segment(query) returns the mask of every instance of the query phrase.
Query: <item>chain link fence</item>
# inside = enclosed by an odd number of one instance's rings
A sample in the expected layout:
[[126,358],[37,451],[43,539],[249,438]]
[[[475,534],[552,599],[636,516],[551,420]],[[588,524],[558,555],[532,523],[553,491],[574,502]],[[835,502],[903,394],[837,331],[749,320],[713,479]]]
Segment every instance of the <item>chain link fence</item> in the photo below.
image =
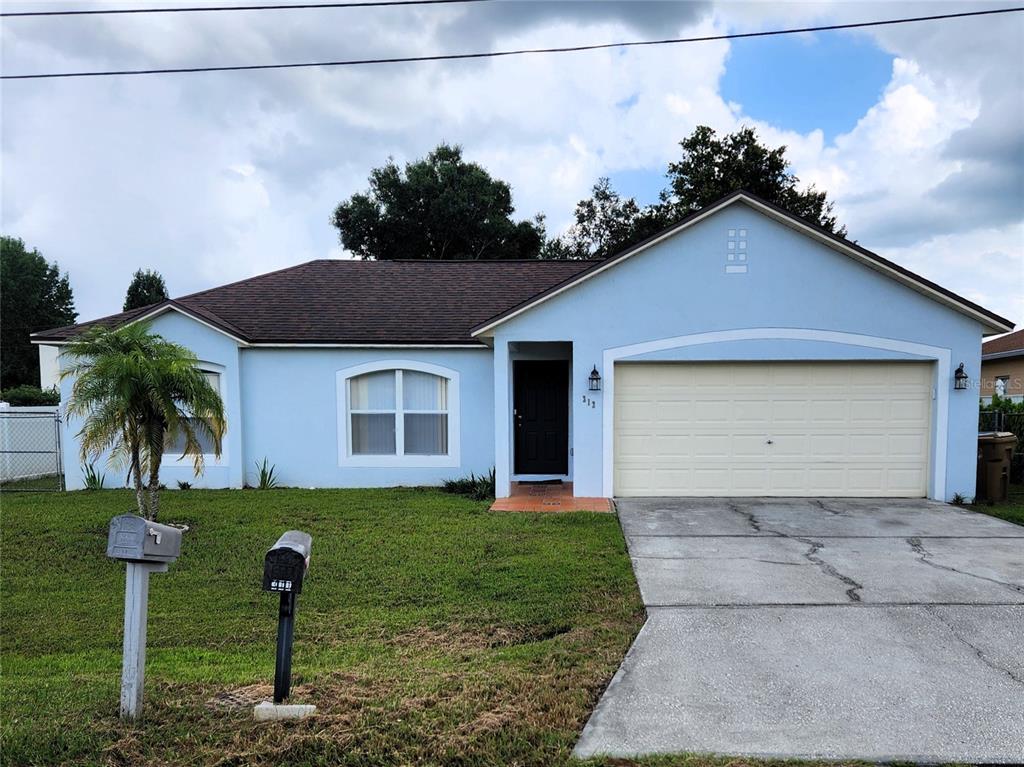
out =
[[58,407],[1,407],[0,412],[0,491],[59,491],[64,489],[64,482],[61,447],[61,421]]

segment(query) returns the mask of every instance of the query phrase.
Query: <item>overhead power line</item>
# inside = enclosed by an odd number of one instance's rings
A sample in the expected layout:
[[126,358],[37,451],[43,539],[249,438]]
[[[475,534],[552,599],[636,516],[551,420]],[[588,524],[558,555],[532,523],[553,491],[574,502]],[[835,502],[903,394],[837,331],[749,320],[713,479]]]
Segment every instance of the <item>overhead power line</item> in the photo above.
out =
[[464,3],[489,2],[493,0],[369,0],[365,2],[337,2],[265,5],[197,6],[141,8],[65,10],[41,11],[1,12],[0,17],[38,17],[137,14],[212,12],[315,9],[340,9],[364,7],[405,6]]
[[648,46],[656,46],[755,38],[806,33],[854,29],[1013,13],[1024,11],[1024,7],[1015,7],[925,16],[765,31],[655,40],[618,42],[610,43],[469,53],[437,54],[433,55],[276,64],[260,64],[171,68],[39,73],[35,74],[1,75],[0,80],[14,80],[95,77],[212,72],[297,69],[302,68],[353,66],[495,58],[537,54],[550,54]]

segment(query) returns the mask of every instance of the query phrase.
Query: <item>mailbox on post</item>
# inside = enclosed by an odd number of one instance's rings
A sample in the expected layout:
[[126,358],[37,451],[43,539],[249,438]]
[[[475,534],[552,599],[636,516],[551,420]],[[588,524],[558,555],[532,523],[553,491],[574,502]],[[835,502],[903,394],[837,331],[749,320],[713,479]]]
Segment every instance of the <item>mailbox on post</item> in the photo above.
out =
[[[280,598],[274,687],[274,704],[279,705],[288,697],[290,690],[291,662],[296,596],[301,592],[309,563],[312,539],[309,534],[299,531],[288,531],[267,551],[264,559],[263,590],[280,593]],[[312,707],[298,707],[288,715],[304,715],[311,712]]]
[[173,562],[179,557],[182,533],[180,528],[159,524],[131,514],[115,516],[110,523],[108,535],[107,556],[111,558],[129,561],[167,563]]
[[142,712],[148,601],[149,574],[153,572],[166,572],[170,563],[180,556],[182,529],[153,522],[132,514],[123,514],[110,519],[106,556],[127,562],[125,599],[123,654],[120,711],[122,718],[134,719]]
[[266,552],[264,563],[263,589],[267,591],[301,593],[303,580],[308,567],[311,547],[311,535],[298,531],[288,531],[281,536],[271,549]]

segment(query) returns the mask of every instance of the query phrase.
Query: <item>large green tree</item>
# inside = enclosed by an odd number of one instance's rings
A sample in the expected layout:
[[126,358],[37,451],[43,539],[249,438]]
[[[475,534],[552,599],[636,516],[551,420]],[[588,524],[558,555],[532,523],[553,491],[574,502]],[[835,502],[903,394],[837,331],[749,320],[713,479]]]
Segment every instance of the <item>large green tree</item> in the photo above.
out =
[[791,173],[785,145],[770,148],[760,142],[754,129],[747,126],[720,138],[711,127],[698,126],[692,134],[681,142],[682,158],[669,164],[667,172],[669,187],[660,194],[668,219],[676,220],[704,207],[738,189],[744,189],[830,232],[845,236],[847,229],[838,225],[825,191],[817,190],[813,184],[801,190],[799,179]]
[[425,158],[406,164],[404,170],[391,160],[370,173],[368,191],[354,195],[336,207],[332,219],[344,247],[363,259],[504,259],[537,257],[544,242],[543,219],[513,221],[512,188],[505,182],[494,178],[478,164],[464,161],[461,147],[441,144]]
[[208,435],[214,454],[219,458],[226,425],[222,398],[198,367],[198,360],[190,350],[152,333],[148,324],[139,322],[114,329],[95,327],[65,346],[63,356],[71,362],[61,375],[73,380],[67,413],[85,419],[79,435],[82,459],[94,461],[109,451],[108,462],[115,466],[127,466],[134,486],[139,514],[154,520],[159,512],[160,468],[166,445],[183,436],[184,455],[191,458],[196,476],[202,473],[204,448],[199,436]]
[[154,270],[145,270],[139,269],[134,273],[133,278],[127,290],[123,310],[128,311],[132,309],[139,308],[162,301],[168,298],[168,294],[165,282],[160,273]]
[[21,239],[2,235],[0,239],[0,388],[5,389],[21,385],[39,386],[39,367],[38,350],[30,343],[30,334],[42,330],[73,324],[77,318],[72,291],[67,273],[62,275],[56,263],[49,264],[36,249],[29,250]]
[[545,248],[545,255],[559,257],[607,257],[630,246],[738,189],[744,189],[806,220],[840,236],[846,236],[846,229],[838,224],[826,192],[811,186],[801,188],[799,179],[791,172],[785,145],[772,148],[761,143],[754,129],[746,127],[721,137],[708,126],[699,126],[681,143],[682,157],[668,165],[666,175],[668,186],[659,194],[659,203],[642,207],[630,198],[622,199],[604,178],[594,186],[592,197],[577,204],[575,222],[566,234]]

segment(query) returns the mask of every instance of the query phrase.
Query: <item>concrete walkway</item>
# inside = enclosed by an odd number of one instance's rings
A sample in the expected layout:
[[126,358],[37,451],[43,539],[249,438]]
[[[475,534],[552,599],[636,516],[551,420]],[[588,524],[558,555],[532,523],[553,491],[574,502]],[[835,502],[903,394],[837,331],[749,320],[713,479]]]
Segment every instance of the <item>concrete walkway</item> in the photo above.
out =
[[1024,528],[935,502],[815,499],[632,499],[618,502],[619,514],[649,618],[582,733],[576,756],[706,752],[749,756],[990,763],[1024,763]]

